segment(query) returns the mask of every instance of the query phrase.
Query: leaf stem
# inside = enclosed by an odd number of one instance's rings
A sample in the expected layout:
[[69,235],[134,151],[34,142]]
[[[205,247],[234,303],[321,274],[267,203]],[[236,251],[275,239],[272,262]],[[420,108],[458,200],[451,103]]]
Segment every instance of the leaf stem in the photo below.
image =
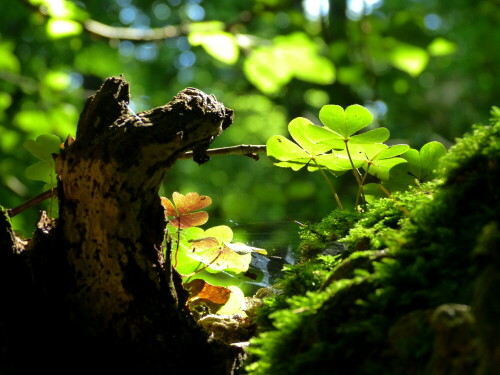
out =
[[313,159],[314,162],[330,188],[330,189],[332,192],[338,206],[340,210],[343,210],[343,207],[339,197],[335,189],[333,184],[325,173],[315,160]]
[[[206,264],[201,268],[192,272],[191,273],[186,275],[183,275],[181,276],[189,278],[201,272],[207,268],[211,265],[219,258],[222,253],[222,251],[220,251],[217,255],[212,261],[207,264]],[[200,264],[204,263],[200,261]]]
[[[362,197],[363,201],[363,207],[366,208],[366,203],[363,186],[363,181],[364,183],[365,178],[362,178],[360,173],[358,169],[355,167],[348,145],[348,140],[344,138],[344,141],[348,158],[351,164],[352,170],[358,184],[359,188],[355,206],[357,207],[359,202],[359,197]],[[366,173],[365,176],[366,177]]]

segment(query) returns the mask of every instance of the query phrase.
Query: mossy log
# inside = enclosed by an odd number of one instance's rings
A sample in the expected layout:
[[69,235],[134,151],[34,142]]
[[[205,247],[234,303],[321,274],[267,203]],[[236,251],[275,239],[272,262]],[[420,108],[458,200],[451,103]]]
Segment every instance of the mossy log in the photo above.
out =
[[[0,359],[2,370],[8,373],[37,369],[61,369],[70,363],[71,370],[140,370],[144,373],[227,373],[225,361],[215,356],[228,354],[227,348],[214,347],[194,322],[184,306],[185,298],[179,277],[164,254],[165,217],[157,192],[167,171],[182,153],[192,150],[194,160],[199,163],[207,161],[206,151],[212,140],[232,123],[233,112],[211,96],[192,88],[183,89],[166,105],[136,114],[129,112],[129,86],[122,76],[107,79],[97,93],[88,99],[79,121],[75,141],[69,141],[55,158],[58,181],[59,218],[54,221],[42,214],[32,241],[24,249],[18,249],[7,220],[3,224],[1,258],[3,308],[0,325],[3,343]],[[31,357],[35,362],[22,360]]]

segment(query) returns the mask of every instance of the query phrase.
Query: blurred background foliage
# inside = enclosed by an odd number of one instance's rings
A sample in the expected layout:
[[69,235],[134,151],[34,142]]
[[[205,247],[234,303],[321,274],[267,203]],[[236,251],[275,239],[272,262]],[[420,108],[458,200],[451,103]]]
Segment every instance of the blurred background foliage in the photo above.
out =
[[[264,144],[271,135],[287,135],[287,124],[294,117],[305,116],[318,124],[317,115],[322,105],[330,103],[346,106],[356,103],[369,107],[376,119],[371,127],[384,126],[390,129],[393,143],[407,143],[416,148],[433,139],[449,145],[475,122],[486,121],[491,105],[497,105],[500,89],[496,75],[500,62],[500,2],[496,0],[343,0],[185,0],[121,0],[99,1],[39,0],[6,0],[0,15],[0,205],[11,208],[42,192],[45,184],[25,178],[25,168],[37,161],[22,145],[42,134],[55,134],[64,139],[70,134],[74,136],[79,114],[86,98],[97,90],[106,77],[122,74],[131,83],[132,107],[136,112],[167,103],[181,88],[192,86],[213,94],[228,107],[235,110],[235,122],[212,146],[219,147],[240,144]],[[193,191],[213,197],[210,224],[231,224],[241,240],[271,249],[281,243],[292,243],[291,233],[297,233],[297,224],[291,221],[319,220],[336,207],[335,203],[320,175],[277,168],[263,154],[259,162],[240,156],[219,156],[201,167],[189,160],[179,161],[167,177],[161,194],[169,197],[174,190],[183,193]],[[29,237],[38,214],[35,208],[14,217],[15,229]],[[354,201],[349,189],[355,185],[348,175],[335,182],[345,206]]]

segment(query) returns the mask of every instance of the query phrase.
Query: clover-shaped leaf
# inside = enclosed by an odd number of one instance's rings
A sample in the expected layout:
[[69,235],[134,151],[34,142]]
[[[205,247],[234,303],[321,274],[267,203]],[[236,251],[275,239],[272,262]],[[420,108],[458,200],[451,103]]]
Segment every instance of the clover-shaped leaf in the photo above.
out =
[[36,140],[28,140],[23,144],[26,149],[32,154],[36,157],[41,160],[46,160],[53,161],[53,154],[58,154],[61,147],[61,140],[58,136],[51,134],[44,134],[37,137]]
[[165,214],[169,222],[169,224],[179,229],[184,229],[205,224],[208,219],[208,213],[204,211],[193,212],[209,206],[212,202],[211,198],[207,196],[201,196],[197,193],[193,192],[183,195],[175,191],[172,196],[173,200],[173,204],[168,198],[161,197],[161,202],[165,209]]
[[401,156],[408,161],[408,173],[415,178],[422,182],[430,180],[434,177],[434,172],[437,166],[438,160],[447,153],[445,146],[439,142],[433,141],[426,144],[418,151],[414,149],[410,149]]
[[54,179],[55,174],[54,167],[55,167],[53,155],[59,153],[61,146],[61,140],[58,136],[50,134],[44,134],[37,137],[36,140],[28,140],[23,144],[26,149],[37,158],[41,160],[29,166],[25,170],[26,177],[32,180],[37,180],[45,182],[50,185],[54,183],[55,177]]
[[[223,270],[238,273],[244,272],[248,270],[251,260],[251,251],[243,251],[241,245],[230,244],[233,237],[233,233],[230,227],[224,226],[215,226],[204,231],[200,229],[197,232],[197,238],[191,237],[187,242],[183,241],[181,244],[181,249],[179,257],[184,256],[196,261],[205,265],[208,272],[219,272]],[[184,269],[182,270],[177,270],[182,273],[187,271]],[[249,247],[247,250],[254,249]]]
[[328,128],[346,138],[350,137],[350,136],[369,125],[372,121],[373,117],[367,109],[359,105],[351,105],[344,110],[343,108],[337,105],[325,105],[320,109],[319,117],[322,123]]
[[398,164],[405,163],[406,159],[396,157],[408,151],[410,147],[407,145],[395,145],[390,147],[384,144],[376,143],[378,144],[361,145],[355,144],[351,146],[351,155],[353,160],[357,163],[363,161],[361,166],[364,170],[382,180],[389,180],[389,172],[391,168]]
[[282,167],[289,167],[296,171],[307,165],[311,171],[318,168],[318,156],[323,154],[331,149],[330,146],[316,142],[309,137],[307,130],[310,127],[315,127],[309,120],[299,117],[290,122],[288,128],[292,138],[298,143],[295,143],[280,135],[272,136],[267,143],[267,154],[277,160],[276,165]]
[[231,295],[231,290],[225,287],[213,285],[201,279],[195,279],[182,285],[189,292],[189,298],[186,303],[192,311],[197,306],[202,305],[202,304],[207,306],[212,314],[216,313],[223,305],[227,303]]

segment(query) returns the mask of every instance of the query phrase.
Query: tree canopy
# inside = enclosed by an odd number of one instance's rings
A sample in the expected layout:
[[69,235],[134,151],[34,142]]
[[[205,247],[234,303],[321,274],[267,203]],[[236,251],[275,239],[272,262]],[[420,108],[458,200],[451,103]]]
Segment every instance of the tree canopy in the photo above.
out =
[[[489,0],[433,1],[355,0],[343,1],[313,0],[252,0],[238,1],[166,0],[162,1],[124,0],[86,2],[63,0],[23,0],[2,8],[0,28],[0,204],[11,208],[48,188],[47,184],[27,178],[25,168],[38,161],[23,144],[45,134],[57,135],[63,140],[69,135],[75,136],[76,125],[85,100],[110,76],[123,74],[131,84],[131,110],[137,112],[166,103],[181,89],[191,86],[215,95],[219,101],[236,112],[234,125],[213,143],[215,147],[243,144],[264,144],[273,135],[286,133],[288,122],[299,115],[319,124],[318,111],[325,104],[367,106],[374,116],[373,128],[383,126],[390,129],[392,138],[416,148],[434,139],[449,145],[475,122],[484,121],[500,92],[495,75],[500,62],[500,32],[497,27],[500,17],[498,2]],[[162,193],[169,197],[174,190],[184,193],[195,191],[213,198],[211,217],[243,223],[318,219],[337,206],[319,174],[294,173],[275,167],[264,155],[259,162],[239,156],[221,156],[200,167],[191,160],[180,161],[167,176]],[[14,218],[14,227],[28,234],[37,212],[27,212]]]

